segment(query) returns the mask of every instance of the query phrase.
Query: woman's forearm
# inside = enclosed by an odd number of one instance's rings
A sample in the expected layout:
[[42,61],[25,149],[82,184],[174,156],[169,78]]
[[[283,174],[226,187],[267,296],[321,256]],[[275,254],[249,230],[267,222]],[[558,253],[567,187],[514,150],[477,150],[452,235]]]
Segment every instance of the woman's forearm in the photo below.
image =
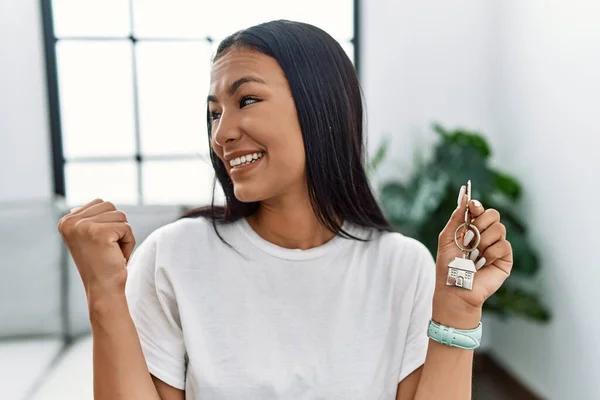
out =
[[[474,350],[466,350],[441,344],[430,338],[426,359],[415,396],[415,400],[470,400],[472,396],[472,375]],[[433,320],[441,324],[459,329],[475,329],[481,320],[481,310],[465,312],[460,310],[450,314],[446,311],[438,311],[434,305]]]
[[93,341],[93,356],[94,400],[136,400],[161,400],[147,367],[137,332],[129,311],[125,294],[105,294],[97,292],[88,295]]

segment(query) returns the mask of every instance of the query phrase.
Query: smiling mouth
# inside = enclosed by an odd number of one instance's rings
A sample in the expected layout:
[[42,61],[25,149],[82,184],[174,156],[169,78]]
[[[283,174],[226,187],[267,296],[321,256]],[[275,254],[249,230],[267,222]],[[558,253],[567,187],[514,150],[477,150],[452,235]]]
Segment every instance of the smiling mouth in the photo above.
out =
[[229,163],[232,169],[241,168],[255,163],[262,158],[266,154],[263,152],[256,152],[258,153],[253,153],[230,160]]

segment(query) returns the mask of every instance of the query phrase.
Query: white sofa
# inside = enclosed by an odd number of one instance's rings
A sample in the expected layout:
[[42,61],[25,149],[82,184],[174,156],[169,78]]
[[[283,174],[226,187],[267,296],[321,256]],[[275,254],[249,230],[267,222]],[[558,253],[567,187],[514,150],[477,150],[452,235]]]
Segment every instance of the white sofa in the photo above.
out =
[[[81,281],[75,266],[58,233],[57,223],[69,209],[61,199],[43,201],[25,201],[0,204],[0,400],[93,400],[92,381],[92,351],[89,320],[86,299]],[[126,212],[139,245],[154,229],[178,219],[184,210],[184,206],[121,206],[117,204],[118,208]]]

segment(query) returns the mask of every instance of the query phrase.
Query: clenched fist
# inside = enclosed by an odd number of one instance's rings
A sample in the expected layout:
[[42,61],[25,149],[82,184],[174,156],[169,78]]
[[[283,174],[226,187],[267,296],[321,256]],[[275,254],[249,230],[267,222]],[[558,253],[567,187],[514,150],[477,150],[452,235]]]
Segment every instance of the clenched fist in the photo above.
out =
[[115,292],[124,291],[127,274],[126,265],[135,246],[135,239],[125,213],[116,209],[115,205],[100,199],[96,199],[79,208],[73,210],[59,221],[58,229],[76,265],[89,298],[89,288],[99,289],[108,292]]

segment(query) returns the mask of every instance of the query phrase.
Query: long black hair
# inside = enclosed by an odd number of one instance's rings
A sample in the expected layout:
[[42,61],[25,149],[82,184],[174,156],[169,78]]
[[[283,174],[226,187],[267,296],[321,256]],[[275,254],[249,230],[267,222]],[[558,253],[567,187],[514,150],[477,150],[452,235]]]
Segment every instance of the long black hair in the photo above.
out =
[[[213,63],[230,50],[244,48],[262,53],[276,60],[287,78],[295,104],[305,147],[306,176],[310,199],[316,217],[327,229],[342,236],[361,240],[342,230],[338,221],[347,221],[360,226],[385,231],[393,230],[383,214],[372,192],[364,166],[365,160],[365,148],[363,138],[363,111],[361,87],[354,66],[339,43],[326,32],[309,24],[285,20],[277,20],[260,24],[234,33],[221,42],[213,58]],[[232,184],[224,164],[214,152],[209,144],[211,160],[216,174],[210,206],[193,209],[185,213],[181,218],[204,217],[211,218],[216,231],[218,223],[232,222],[255,213],[259,207],[260,202],[241,202],[235,198]],[[225,193],[226,203],[224,207],[215,205],[216,178]],[[211,118],[207,107],[207,123],[209,143],[211,133]]]

